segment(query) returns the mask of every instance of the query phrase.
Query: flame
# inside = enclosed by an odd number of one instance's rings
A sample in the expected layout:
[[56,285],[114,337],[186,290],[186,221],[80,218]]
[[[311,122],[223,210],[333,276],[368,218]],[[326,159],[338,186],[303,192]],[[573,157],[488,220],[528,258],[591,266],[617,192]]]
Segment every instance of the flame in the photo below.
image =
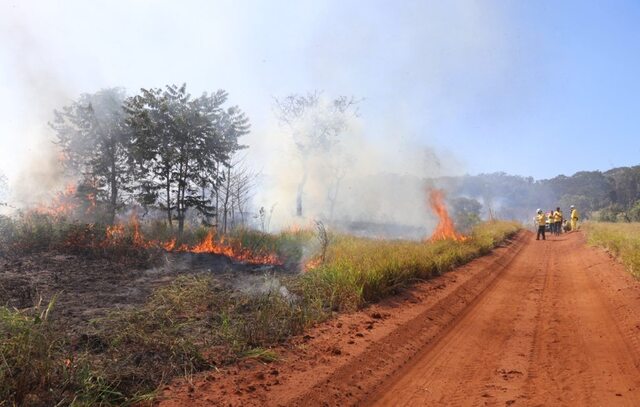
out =
[[439,222],[431,236],[428,240],[433,241],[448,239],[458,241],[464,241],[469,238],[456,232],[452,219],[450,218],[444,202],[444,194],[443,190],[433,189],[429,191],[429,203],[432,209],[438,216]]
[[[207,234],[198,244],[191,246],[184,244],[178,246],[175,238],[165,242],[158,240],[147,240],[144,236],[141,230],[139,221],[134,211],[130,219],[128,226],[131,233],[131,243],[136,247],[148,249],[151,248],[158,248],[170,252],[178,252],[205,253],[223,255],[237,261],[253,264],[265,264],[278,265],[283,264],[275,254],[265,253],[258,253],[242,247],[239,243],[230,242],[226,242],[223,236],[219,241],[216,241],[214,232],[210,230]],[[123,241],[127,236],[127,227],[123,224],[117,224],[112,226],[108,226],[106,230],[105,246],[113,246]]]
[[133,241],[134,245],[147,248],[153,246],[153,244],[145,240],[140,230],[140,225],[135,211],[131,214],[130,223],[133,228]]
[[190,248],[182,247],[177,250],[195,253],[206,253],[223,255],[242,262],[254,264],[271,264],[276,265],[281,263],[275,254],[263,253],[255,253],[232,242],[226,244],[224,236],[217,243],[215,239],[214,231],[209,231],[200,243]]
[[119,241],[123,240],[125,236],[125,227],[121,224],[116,224],[118,225],[107,226],[106,231],[106,238],[105,243],[113,245]]
[[162,244],[162,248],[167,251],[173,251],[176,245],[176,239],[174,238],[169,241]]
[[322,264],[323,262],[321,256],[316,256],[318,257],[313,258],[305,263],[303,267],[303,272],[307,272],[316,268]]
[[66,216],[71,214],[79,205],[76,195],[76,185],[73,183],[69,183],[63,191],[58,192],[51,202],[48,204],[42,204],[33,209],[35,212],[55,216]]
[[97,205],[95,193],[89,193],[85,196],[89,204],[89,205],[86,210],[87,214],[91,213],[95,210]]

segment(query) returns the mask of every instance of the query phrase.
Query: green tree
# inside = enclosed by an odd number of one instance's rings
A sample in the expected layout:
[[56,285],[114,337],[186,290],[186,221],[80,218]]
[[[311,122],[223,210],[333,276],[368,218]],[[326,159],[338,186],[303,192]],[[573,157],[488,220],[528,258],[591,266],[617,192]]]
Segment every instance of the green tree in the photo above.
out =
[[158,204],[166,213],[168,223],[172,226],[175,220],[178,225],[178,234],[182,237],[187,211],[193,207],[206,218],[216,215],[216,208],[208,191],[217,191],[225,179],[225,172],[232,154],[243,147],[239,143],[239,137],[249,132],[249,120],[238,107],[222,108],[229,95],[223,90],[193,98],[186,90],[186,85],[179,86],[171,85],[161,89],[142,89],[141,94],[128,99],[125,105],[128,116],[127,122],[133,129],[132,151],[136,161],[137,175],[140,180],[140,200],[146,204]]
[[475,225],[481,221],[480,214],[482,206],[477,200],[464,197],[458,197],[450,200],[449,203],[452,209],[452,215],[456,228],[465,232],[470,230]]
[[123,107],[125,92],[120,88],[110,88],[91,94],[84,94],[71,104],[59,110],[54,111],[54,120],[49,124],[55,132],[56,143],[60,146],[66,166],[83,175],[85,186],[89,186],[89,193],[96,192],[98,200],[107,201],[107,221],[113,224],[116,212],[122,203],[122,192],[127,189],[131,180],[130,165],[130,130],[126,123]]

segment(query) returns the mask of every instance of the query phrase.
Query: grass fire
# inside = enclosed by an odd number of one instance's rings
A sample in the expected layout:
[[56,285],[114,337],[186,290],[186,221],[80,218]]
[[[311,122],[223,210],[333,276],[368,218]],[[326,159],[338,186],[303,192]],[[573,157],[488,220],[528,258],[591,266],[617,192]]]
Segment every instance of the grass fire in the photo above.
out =
[[549,1],[540,12],[538,2],[263,2],[35,1],[21,0],[0,5],[0,407],[89,406],[252,406],[528,404],[537,405],[640,405],[640,350],[633,340],[640,326],[639,286],[628,278],[640,277],[640,168],[636,163],[638,69],[637,6],[625,4],[572,7]]
[[446,239],[451,239],[457,241],[463,241],[467,239],[467,237],[456,232],[454,223],[449,214],[444,202],[444,194],[443,190],[433,189],[429,191],[429,203],[432,210],[438,217],[438,223],[429,240],[430,241],[434,241]]

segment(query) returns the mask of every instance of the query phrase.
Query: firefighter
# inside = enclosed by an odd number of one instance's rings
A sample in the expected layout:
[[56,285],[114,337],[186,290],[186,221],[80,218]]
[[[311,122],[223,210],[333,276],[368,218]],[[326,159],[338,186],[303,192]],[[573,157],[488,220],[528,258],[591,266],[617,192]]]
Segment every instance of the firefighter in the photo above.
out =
[[554,232],[555,235],[560,235],[561,233],[563,217],[562,210],[561,212],[560,207],[557,207],[555,212],[553,213],[554,227],[555,227]]
[[570,205],[571,212],[570,216],[571,220],[571,231],[577,231],[577,223],[579,219],[579,213],[577,209],[576,209],[574,205]]
[[546,240],[545,233],[546,220],[546,216],[545,215],[541,209],[537,209],[536,222],[538,226],[538,227],[536,240],[540,240],[541,235],[543,240]]

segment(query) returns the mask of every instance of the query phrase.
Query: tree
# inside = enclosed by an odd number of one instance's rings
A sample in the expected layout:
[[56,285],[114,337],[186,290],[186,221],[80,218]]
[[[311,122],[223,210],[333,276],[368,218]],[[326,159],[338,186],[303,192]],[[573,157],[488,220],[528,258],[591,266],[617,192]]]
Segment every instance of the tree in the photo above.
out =
[[450,204],[452,208],[452,214],[456,227],[460,230],[465,232],[470,230],[475,225],[481,221],[480,216],[480,212],[482,208],[482,204],[474,199],[463,197],[458,197],[450,200]]
[[7,206],[7,201],[6,203],[8,191],[8,184],[7,179],[4,175],[4,174],[0,173],[0,206]]
[[49,124],[56,134],[56,142],[60,147],[67,167],[82,174],[85,187],[89,185],[89,193],[97,193],[99,198],[107,202],[107,222],[113,224],[116,212],[122,201],[122,191],[126,189],[131,179],[131,174],[129,170],[130,158],[129,152],[131,132],[125,120],[125,113],[122,106],[125,99],[125,91],[120,88],[110,88],[91,94],[83,94],[72,104],[54,112],[54,120]]
[[[305,186],[309,175],[309,160],[312,155],[331,154],[339,143],[341,137],[348,126],[351,118],[357,116],[357,102],[351,97],[340,96],[334,99],[323,98],[320,93],[316,91],[305,95],[293,94],[281,99],[275,99],[275,111],[280,122],[288,131],[292,138],[302,166],[302,171],[298,185],[296,196],[296,216],[303,216],[303,199]],[[339,184],[345,173],[336,167],[334,171],[336,177],[334,186],[328,197],[332,212],[338,194]],[[344,163],[343,159],[336,162]]]
[[246,221],[247,208],[255,182],[257,174],[246,167],[245,156],[236,156],[226,169],[226,176],[224,184],[217,192],[220,196],[219,200],[221,207],[219,212],[222,214],[222,229],[223,233],[227,232],[228,228],[233,227],[239,223],[244,225]]
[[169,225],[173,226],[174,219],[178,224],[178,236],[182,236],[187,211],[193,207],[206,219],[217,215],[209,191],[216,191],[222,186],[225,179],[224,168],[228,167],[231,155],[243,147],[238,142],[239,137],[249,132],[249,120],[238,107],[222,108],[229,95],[223,90],[193,98],[186,90],[186,85],[179,86],[171,85],[161,89],[141,89],[141,94],[128,99],[125,104],[128,117],[127,121],[134,131],[132,150],[140,180],[139,199],[146,204],[158,204],[166,212]]

